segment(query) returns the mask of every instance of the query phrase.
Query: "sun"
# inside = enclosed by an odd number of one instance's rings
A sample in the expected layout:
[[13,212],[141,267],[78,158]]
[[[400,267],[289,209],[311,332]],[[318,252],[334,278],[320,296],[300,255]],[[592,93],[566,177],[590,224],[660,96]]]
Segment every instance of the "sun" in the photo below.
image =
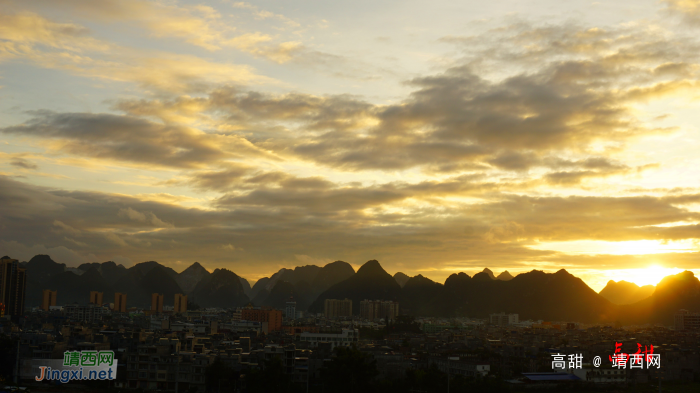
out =
[[657,285],[664,277],[676,274],[683,270],[676,268],[670,268],[657,265],[652,265],[648,267],[639,269],[627,269],[620,271],[618,280],[622,280],[634,283],[639,286],[650,285]]

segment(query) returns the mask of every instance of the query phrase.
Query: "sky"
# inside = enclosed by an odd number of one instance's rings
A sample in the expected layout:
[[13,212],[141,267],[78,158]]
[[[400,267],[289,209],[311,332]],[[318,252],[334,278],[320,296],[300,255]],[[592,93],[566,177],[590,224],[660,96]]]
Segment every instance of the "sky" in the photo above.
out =
[[496,273],[567,269],[598,292],[610,279],[655,285],[663,276],[687,270],[700,274],[700,94],[700,0],[590,2],[586,1],[290,1],[0,0],[0,254],[23,260],[41,253],[69,266],[110,260],[129,266],[152,259],[180,271],[197,261],[208,269],[227,268],[253,282],[282,268],[344,260],[356,268],[374,258],[390,273],[420,274],[439,282],[456,272],[476,273],[486,266]]

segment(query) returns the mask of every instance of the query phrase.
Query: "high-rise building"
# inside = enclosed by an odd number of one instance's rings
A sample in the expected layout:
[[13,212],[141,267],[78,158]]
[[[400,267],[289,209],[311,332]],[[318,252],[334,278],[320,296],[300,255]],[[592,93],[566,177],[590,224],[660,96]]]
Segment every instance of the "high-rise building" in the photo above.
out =
[[342,300],[338,299],[326,299],[324,303],[324,314],[327,318],[348,317],[352,317],[352,300],[345,298],[347,299]]
[[286,302],[285,313],[285,317],[288,319],[296,319],[296,302],[290,296],[290,300]]
[[125,313],[126,311],[126,296],[128,296],[124,293],[115,293],[115,298],[113,311],[118,312]]
[[174,301],[174,312],[177,313],[183,313],[187,311],[187,296],[183,294],[175,294]]
[[103,292],[91,291],[90,294],[90,298],[89,303],[91,304],[102,305],[103,303]]
[[57,291],[52,291],[48,289],[44,289],[42,293],[42,304],[41,309],[48,312],[51,306],[56,306]]
[[15,317],[19,317],[23,315],[24,311],[25,294],[26,290],[26,270],[20,266],[17,260],[6,257],[0,258],[0,301],[5,307],[5,315],[9,315]]
[[677,331],[700,331],[700,313],[692,313],[685,309],[681,309],[674,314],[675,330]]
[[365,319],[372,320],[378,319],[395,320],[399,313],[399,303],[395,301],[375,300],[374,301],[366,299],[360,302],[360,316]]
[[158,313],[162,313],[163,311],[163,299],[164,295],[163,294],[154,293],[152,294],[151,311]]
[[241,313],[241,319],[246,321],[250,321],[267,322],[269,331],[277,331],[281,330],[282,324],[282,310],[268,309],[244,308]]

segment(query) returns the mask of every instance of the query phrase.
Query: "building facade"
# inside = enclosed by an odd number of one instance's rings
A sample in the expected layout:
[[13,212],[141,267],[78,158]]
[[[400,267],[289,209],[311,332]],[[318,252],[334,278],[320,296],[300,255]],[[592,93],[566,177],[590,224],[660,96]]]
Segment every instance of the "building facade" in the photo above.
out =
[[4,314],[16,317],[24,315],[25,301],[26,283],[27,279],[26,274],[26,269],[21,267],[18,261],[4,256],[0,261],[0,302],[5,306]]
[[268,331],[277,331],[281,330],[282,324],[282,310],[266,309],[247,308],[242,310],[241,315],[241,319],[247,321],[268,322]]
[[519,318],[518,314],[508,314],[501,312],[503,313],[490,314],[489,319],[490,324],[493,325],[504,326],[517,324],[519,322]]
[[342,300],[338,299],[326,299],[324,303],[324,314],[327,318],[350,317],[352,316],[352,300],[346,298]]
[[183,294],[175,294],[174,301],[174,312],[177,313],[183,313],[187,311],[187,296]]
[[151,311],[158,313],[162,313],[163,311],[163,299],[164,295],[163,294],[153,293],[152,296],[151,307]]
[[676,331],[700,331],[700,313],[693,313],[681,308],[674,316],[675,328]]
[[127,295],[124,293],[115,293],[115,297],[113,311],[118,312],[125,313],[126,311],[126,301]]
[[41,309],[45,311],[49,311],[51,306],[56,306],[57,291],[53,291],[46,289],[42,291],[42,302]]
[[157,343],[149,345],[140,345],[133,351],[129,351],[127,355],[127,386],[132,389],[141,389],[165,391],[194,392],[204,392],[206,387],[205,381],[206,369],[215,359],[214,355],[183,351],[177,340],[160,339]]
[[90,294],[90,298],[89,303],[92,304],[100,305],[100,307],[103,303],[103,292],[91,291]]
[[80,305],[74,304],[72,305],[67,305],[63,307],[63,312],[67,319],[74,321],[95,322],[101,320],[105,310],[101,305],[90,304],[86,305]]
[[300,341],[309,343],[310,348],[316,347],[321,343],[330,343],[331,347],[334,348],[338,346],[349,347],[355,345],[359,342],[359,330],[355,329],[342,329],[341,333],[325,333],[303,332],[299,336]]
[[364,300],[360,302],[360,314],[361,318],[369,320],[383,319],[386,320],[394,320],[399,314],[399,303],[394,301],[378,300]]
[[296,303],[294,300],[290,299],[286,304],[285,311],[285,317],[288,319],[296,319]]

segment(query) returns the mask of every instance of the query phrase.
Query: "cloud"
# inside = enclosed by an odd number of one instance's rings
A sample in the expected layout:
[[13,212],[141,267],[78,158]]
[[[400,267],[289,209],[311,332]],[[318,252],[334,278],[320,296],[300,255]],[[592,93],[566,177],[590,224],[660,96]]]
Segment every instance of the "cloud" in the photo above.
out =
[[261,57],[266,58],[280,64],[290,61],[303,47],[301,42],[291,41],[274,44],[269,44],[273,39],[271,36],[255,32],[257,33],[249,33],[237,36],[226,41],[225,45],[233,47],[252,54],[257,57]]
[[[266,149],[291,157],[346,171],[380,170],[390,171],[420,168],[429,172],[461,171],[489,168],[523,171],[534,166],[546,167],[553,161],[547,157],[566,155],[581,163],[600,154],[600,149],[621,151],[629,144],[644,137],[674,133],[679,128],[655,126],[639,116],[638,107],[658,98],[681,95],[693,89],[698,67],[695,44],[654,37],[641,30],[638,38],[630,29],[607,30],[559,26],[544,28],[516,26],[484,39],[495,46],[488,54],[475,50],[487,65],[468,57],[439,74],[414,78],[407,83],[415,90],[395,104],[377,105],[355,96],[317,96],[295,93],[276,95],[230,88],[214,89],[205,97],[180,97],[171,100],[121,101],[115,107],[129,113],[158,117],[165,121],[201,122],[246,136]],[[570,184],[585,179],[625,173],[624,164],[616,168],[574,171],[554,171],[548,181]],[[483,69],[487,66],[504,70],[504,74],[496,77]],[[458,45],[467,44],[453,38]]]
[[[699,66],[695,43],[637,25],[591,29],[574,25],[531,26],[520,22],[478,37],[446,37],[462,55],[443,69],[405,81],[410,94],[380,104],[367,97],[289,92],[273,93],[240,86],[238,82],[256,79],[253,70],[187,56],[158,53],[147,55],[116,48],[120,59],[99,52],[100,44],[79,40],[90,35],[86,29],[37,19],[48,35],[33,35],[24,24],[12,22],[19,35],[5,33],[5,52],[91,77],[136,82],[149,91],[112,102],[119,114],[34,111],[24,123],[0,129],[2,134],[24,139],[64,160],[85,160],[161,172],[120,186],[179,187],[162,193],[121,194],[41,187],[0,176],[0,235],[9,249],[29,251],[35,243],[46,249],[105,259],[126,254],[133,260],[198,260],[235,267],[238,274],[254,276],[281,263],[345,260],[355,264],[375,258],[410,273],[426,266],[441,272],[495,265],[512,270],[535,266],[592,266],[604,259],[577,258],[536,246],[544,243],[579,241],[695,241],[700,235],[696,188],[646,190],[610,181],[611,177],[633,177],[657,164],[644,157],[625,155],[630,144],[649,136],[666,136],[679,129],[648,120],[642,106],[657,98],[680,97],[695,88]],[[189,25],[167,27],[164,19],[152,23],[139,19],[138,26],[161,26],[162,37],[175,37],[209,50],[233,46],[281,62],[296,61],[311,49],[295,44],[276,54],[262,52],[280,43],[275,35],[243,32],[220,34],[204,29],[198,37]],[[216,27],[217,10],[191,8],[186,12]],[[116,18],[129,18],[116,2],[105,2],[104,8],[117,7]]]
[[243,2],[236,2],[232,4],[234,8],[245,9],[251,11],[256,19],[264,20],[262,19],[274,19],[278,20],[282,22],[288,26],[294,28],[302,26],[297,22],[280,14],[276,14],[272,12],[266,10],[262,10],[255,6],[249,3]]
[[57,227],[69,234],[74,235],[80,235],[80,231],[60,221],[56,220],[55,220],[53,224],[53,225]]
[[193,55],[177,54],[160,51],[143,51],[124,47],[91,37],[88,28],[72,23],[57,23],[35,13],[22,12],[17,14],[0,14],[0,62],[11,60],[19,62],[30,62],[44,68],[59,69],[85,77],[124,82],[133,82],[142,86],[163,91],[174,92],[202,91],[208,89],[212,84],[229,83],[274,83],[272,79],[257,75],[250,66],[213,62]]
[[2,255],[7,255],[12,257],[21,261],[27,261],[36,255],[42,254],[46,254],[51,256],[53,260],[59,263],[64,263],[70,267],[76,267],[83,263],[87,263],[91,261],[85,256],[71,249],[64,246],[52,247],[47,247],[41,244],[35,244],[30,246],[14,241],[0,240],[0,248]]
[[[160,38],[174,38],[210,51],[218,51],[227,48],[233,48],[279,63],[288,62],[301,47],[301,43],[296,41],[274,42],[277,38],[258,32],[238,33],[238,29],[215,8],[205,5],[182,5],[171,3],[137,0],[109,0],[98,2],[87,2],[76,0],[68,0],[61,3],[58,13],[70,8],[72,17],[78,16],[90,20],[99,20],[104,23],[119,23],[145,29],[149,36]],[[251,11],[258,20],[270,19],[279,22],[275,28],[298,28],[300,24],[282,15],[259,9],[249,4],[237,3],[234,7]],[[29,6],[41,5],[40,9],[44,10],[49,7],[56,7],[56,2],[40,0]]]
[[[389,184],[365,187],[330,184],[320,179],[283,177],[243,197],[228,196],[209,209],[191,208],[116,194],[43,188],[0,177],[0,235],[5,243],[0,243],[0,250],[20,250],[25,253],[78,248],[81,261],[108,260],[127,251],[131,260],[157,260],[164,263],[187,259],[229,264],[242,274],[254,274],[262,267],[269,270],[284,260],[295,260],[295,255],[306,255],[315,260],[344,260],[359,264],[375,256],[388,266],[400,262],[406,272],[421,268],[429,257],[434,266],[446,269],[491,266],[523,269],[530,263],[553,261],[563,258],[560,253],[529,248],[537,243],[586,239],[611,241],[698,239],[700,232],[695,224],[661,227],[653,226],[671,222],[699,222],[700,216],[690,208],[700,201],[698,194],[680,193],[663,197],[640,196],[632,197],[595,196],[543,197],[481,192],[481,203],[448,200],[451,195],[465,196],[465,179],[411,184]],[[580,267],[595,262],[589,258],[569,258],[567,264]],[[222,248],[229,244],[236,249],[235,255]],[[153,225],[156,218],[173,226]],[[43,244],[42,248],[34,249],[26,244]],[[246,244],[241,250],[236,244]]]
[[200,190],[210,190],[225,191],[234,188],[242,182],[244,175],[251,173],[253,169],[251,166],[242,164],[229,164],[223,169],[219,170],[195,172],[188,176],[187,183]]
[[216,134],[208,134],[190,127],[164,125],[133,117],[107,114],[57,113],[46,111],[34,112],[34,117],[24,124],[0,129],[1,133],[35,137],[50,141],[49,148],[74,155],[116,160],[138,164],[153,164],[165,167],[186,168],[201,167],[207,163],[252,156],[274,157],[241,137]]
[[0,14],[0,43],[0,53],[7,57],[18,55],[29,46],[40,45],[56,49],[78,52],[93,51],[103,51],[109,49],[109,45],[90,37],[90,30],[82,26],[71,23],[62,23],[54,22],[34,13],[28,12],[24,12],[16,14]]
[[72,15],[99,21],[103,23],[124,22],[146,28],[151,35],[158,37],[172,37],[179,38],[188,43],[210,50],[220,49],[219,42],[223,40],[226,32],[236,29],[217,22],[220,17],[219,13],[211,7],[202,5],[190,6],[181,6],[174,3],[170,3],[139,0],[108,0],[97,2],[88,2],[77,0],[65,0],[60,6],[52,1],[39,0],[32,5],[45,9],[49,7],[57,8],[59,12],[69,10]]
[[38,166],[35,164],[21,157],[15,157],[10,160],[10,165],[11,165],[17,168],[24,169],[33,170],[37,170]]
[[700,3],[696,0],[663,0],[663,3],[665,3],[669,12],[673,14],[679,15],[688,23],[692,25],[697,26],[700,22]]
[[169,223],[164,222],[157,217],[151,212],[139,212],[129,207],[124,209],[119,209],[118,216],[127,218],[133,221],[152,224],[154,226],[160,228],[170,228],[174,226]]

